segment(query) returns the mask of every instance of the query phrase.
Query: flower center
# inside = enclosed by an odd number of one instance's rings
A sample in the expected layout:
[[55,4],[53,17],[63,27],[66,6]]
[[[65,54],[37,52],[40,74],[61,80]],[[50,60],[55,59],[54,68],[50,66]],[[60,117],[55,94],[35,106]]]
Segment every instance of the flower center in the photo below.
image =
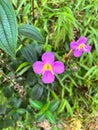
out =
[[44,72],[48,70],[49,71],[53,74],[54,74],[53,69],[52,71],[52,67],[49,63],[45,63],[47,64],[44,64],[42,71],[42,74],[44,74]]
[[83,43],[78,46],[78,50],[84,49],[86,45]]

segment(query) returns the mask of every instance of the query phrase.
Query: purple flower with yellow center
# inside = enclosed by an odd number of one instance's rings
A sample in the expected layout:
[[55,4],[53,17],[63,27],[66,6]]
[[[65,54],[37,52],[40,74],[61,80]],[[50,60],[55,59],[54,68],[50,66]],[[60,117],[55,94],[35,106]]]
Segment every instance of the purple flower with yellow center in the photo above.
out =
[[76,57],[80,57],[84,51],[85,52],[87,53],[90,52],[91,48],[89,44],[86,44],[87,40],[87,38],[83,36],[81,36],[77,41],[73,41],[70,43],[70,47],[73,51],[73,55]]
[[37,61],[32,65],[34,66],[32,66],[35,73],[37,74],[41,74],[42,76],[42,81],[46,84],[54,82],[55,78],[55,74],[60,74],[64,72],[64,64],[63,63],[59,61],[55,61],[55,58],[54,53],[50,52],[45,52],[42,56],[42,61]]

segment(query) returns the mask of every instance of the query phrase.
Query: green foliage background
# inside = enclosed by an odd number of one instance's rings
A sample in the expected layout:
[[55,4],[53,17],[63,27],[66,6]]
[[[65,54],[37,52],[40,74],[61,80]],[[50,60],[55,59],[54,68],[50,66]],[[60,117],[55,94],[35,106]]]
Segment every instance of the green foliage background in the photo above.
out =
[[[4,51],[0,50],[1,55],[0,56],[0,129],[6,128],[9,130],[15,128],[18,130],[26,129],[31,130],[36,129],[36,124],[33,122],[40,122],[46,119],[52,124],[54,124],[57,122],[62,122],[70,117],[72,118],[77,113],[84,116],[83,124],[85,120],[85,116],[88,120],[98,109],[98,42],[98,0],[72,0],[74,1],[66,0],[46,0],[34,1],[34,9],[31,0],[20,0],[22,1],[15,0],[11,0],[16,16],[18,27],[18,36],[16,54],[16,58],[10,57]],[[41,56],[45,51],[50,51],[54,52],[56,59],[64,62],[65,66],[65,71],[62,75],[56,76],[56,79],[54,83],[50,85],[44,85],[41,80],[41,77],[35,74],[32,69],[32,65],[35,61],[40,60]],[[77,40],[81,36],[85,36],[88,38],[88,42],[91,46],[91,51],[89,54],[85,53],[79,58],[72,57],[67,60],[64,59],[68,52],[70,51],[69,47],[71,40]],[[51,126],[51,129],[54,129],[54,126]],[[11,126],[11,128],[8,127]]]

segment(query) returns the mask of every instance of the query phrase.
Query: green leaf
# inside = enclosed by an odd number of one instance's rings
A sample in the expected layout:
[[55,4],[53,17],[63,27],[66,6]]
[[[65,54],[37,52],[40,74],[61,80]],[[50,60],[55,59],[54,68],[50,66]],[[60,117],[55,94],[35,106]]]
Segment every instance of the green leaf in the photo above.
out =
[[37,121],[37,122],[41,122],[45,119],[46,115],[45,113],[40,116],[38,116]]
[[95,66],[94,66],[88,70],[84,77],[85,78],[89,77],[97,68],[96,64]]
[[31,98],[34,99],[38,99],[42,96],[43,92],[43,88],[40,84],[36,84],[32,89],[30,93]]
[[66,103],[65,99],[62,99],[59,107],[57,113],[59,114],[64,110]]
[[3,86],[2,91],[5,97],[10,98],[11,97],[13,92],[11,88],[8,86],[9,87],[4,87]]
[[18,67],[16,71],[17,72],[21,70],[23,68],[29,64],[28,62],[25,62],[20,65]]
[[69,103],[66,99],[62,99],[61,103],[58,109],[58,115],[59,113],[60,115],[61,111],[62,113],[65,108],[65,106],[70,115],[74,114],[73,113],[72,109]]
[[95,80],[95,75],[98,75],[98,67],[92,72],[93,73],[88,76],[88,80],[89,80],[94,77]]
[[38,110],[40,110],[42,107],[44,105],[40,102],[36,100],[32,100],[30,97],[29,102],[31,106],[32,107]]
[[17,76],[21,76],[22,75],[27,71],[28,71],[28,69],[32,66],[30,65],[29,65],[25,67],[17,74]]
[[66,108],[70,115],[71,115],[72,117],[73,113],[72,109],[68,101],[66,100],[65,99]]
[[54,99],[57,100],[58,99],[58,95],[52,90],[51,89],[51,93]]
[[16,112],[20,114],[23,114],[27,111],[25,109],[21,108],[19,108],[19,110],[18,108]]
[[12,98],[11,98],[9,102],[9,105],[15,108],[19,108],[22,102],[22,99]]
[[17,42],[17,27],[15,14],[12,6],[10,1],[8,0],[0,0],[0,47],[4,52],[8,54],[14,58],[15,57]]
[[1,105],[0,106],[0,115],[5,114],[5,113],[7,109],[5,104]]
[[56,122],[53,114],[48,110],[45,112],[47,118],[51,123],[55,124]]
[[26,60],[30,63],[32,63],[37,60],[37,53],[38,55],[37,50],[38,49],[39,53],[40,52],[40,48],[37,48],[36,47],[36,46],[32,44],[27,44],[29,45],[24,46],[21,51],[22,54]]
[[32,25],[26,24],[22,24],[24,25],[19,26],[18,31],[19,31],[19,35],[22,35],[32,40],[35,40],[39,42],[43,43],[43,38],[41,34],[38,30],[37,28]]
[[16,112],[12,114],[12,117],[14,122],[19,121],[20,117],[19,113]]
[[17,8],[17,0],[11,0],[13,5]]
[[58,100],[53,101],[50,105],[49,110],[53,112],[58,108],[60,101]]
[[72,83],[77,87],[78,86],[75,80],[70,76],[68,76]]
[[[14,122],[11,118],[10,120],[10,117],[5,117],[7,118],[4,118],[3,122],[2,126],[3,124],[3,128],[9,128],[7,127],[12,126],[13,128]],[[1,125],[1,121],[0,123]]]
[[85,105],[85,107],[89,108],[87,107],[89,107],[88,104],[87,100],[84,95],[83,96],[80,92],[79,96],[81,100],[82,100]]
[[43,114],[49,109],[50,101],[47,101],[47,103],[43,105],[37,115],[40,116]]
[[89,70],[89,67],[80,62],[77,62],[79,66],[86,70]]

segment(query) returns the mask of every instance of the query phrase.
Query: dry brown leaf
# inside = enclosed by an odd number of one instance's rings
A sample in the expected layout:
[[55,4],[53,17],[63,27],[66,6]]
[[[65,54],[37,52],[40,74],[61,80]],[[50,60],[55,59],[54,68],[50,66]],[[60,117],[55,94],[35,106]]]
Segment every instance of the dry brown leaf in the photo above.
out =
[[63,123],[64,129],[62,130],[71,130],[71,129],[67,123],[65,122]]
[[38,122],[38,126],[43,128],[45,130],[50,130],[51,129],[50,124],[48,121],[49,120],[44,120],[43,122],[39,123]]

